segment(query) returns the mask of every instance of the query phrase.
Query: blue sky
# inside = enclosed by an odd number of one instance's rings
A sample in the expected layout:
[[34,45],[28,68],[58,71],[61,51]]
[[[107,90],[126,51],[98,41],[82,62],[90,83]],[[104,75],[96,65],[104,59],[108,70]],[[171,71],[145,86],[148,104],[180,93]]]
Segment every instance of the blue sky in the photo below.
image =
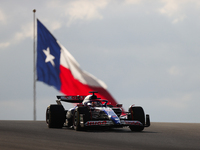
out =
[[[127,110],[129,106],[133,104],[142,106],[147,114],[149,113],[153,122],[200,122],[199,112],[200,98],[200,58],[199,43],[200,23],[200,2],[196,0],[156,0],[152,1],[142,0],[68,0],[56,0],[26,1],[22,0],[16,1],[9,0],[5,1],[1,1],[0,10],[0,67],[1,71],[0,76],[0,120],[33,120],[33,13],[33,9],[37,9],[36,16],[50,31],[58,40],[75,58],[80,64],[82,69],[96,76],[107,84],[108,90],[119,103],[123,103],[125,109]],[[37,81],[37,120],[44,120],[46,108],[49,104],[55,103],[56,96],[61,94],[54,88]],[[67,109],[74,106],[70,104],[64,104]]]

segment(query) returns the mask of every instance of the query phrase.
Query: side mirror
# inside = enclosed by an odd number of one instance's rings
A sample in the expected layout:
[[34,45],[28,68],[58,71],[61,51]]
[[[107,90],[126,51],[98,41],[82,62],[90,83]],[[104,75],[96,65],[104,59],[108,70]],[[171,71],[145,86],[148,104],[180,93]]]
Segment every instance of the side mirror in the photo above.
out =
[[116,107],[120,107],[120,108],[124,105],[120,104],[116,104]]

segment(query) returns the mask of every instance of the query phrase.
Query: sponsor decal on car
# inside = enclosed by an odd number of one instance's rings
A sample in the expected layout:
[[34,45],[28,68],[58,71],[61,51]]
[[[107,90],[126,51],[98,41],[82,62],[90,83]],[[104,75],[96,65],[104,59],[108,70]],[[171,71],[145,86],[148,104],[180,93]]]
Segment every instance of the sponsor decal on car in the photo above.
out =
[[67,100],[76,100],[80,99],[81,100],[85,100],[83,99],[87,96],[62,96],[59,98]]
[[89,121],[84,124],[87,126],[98,126],[112,124],[112,122],[110,121],[105,120],[103,121]]
[[126,125],[140,125],[138,126],[142,125],[142,123],[138,121],[134,121],[126,120],[121,120],[121,124]]
[[[110,125],[114,125],[112,121],[108,120],[103,120],[105,121],[89,121],[85,123],[85,126],[103,126]],[[122,120],[121,119],[120,124],[126,126],[133,125],[142,126],[143,124],[139,121],[124,120]]]

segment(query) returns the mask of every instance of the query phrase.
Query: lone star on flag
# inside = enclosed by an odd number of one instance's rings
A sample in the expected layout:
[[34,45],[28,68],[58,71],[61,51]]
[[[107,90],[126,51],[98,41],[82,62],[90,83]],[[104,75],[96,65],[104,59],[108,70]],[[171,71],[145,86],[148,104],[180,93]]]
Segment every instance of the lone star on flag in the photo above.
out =
[[47,50],[43,50],[43,51],[46,56],[45,63],[50,62],[54,67],[55,65],[55,64],[53,60],[56,58],[54,56],[50,54],[50,50],[48,46]]

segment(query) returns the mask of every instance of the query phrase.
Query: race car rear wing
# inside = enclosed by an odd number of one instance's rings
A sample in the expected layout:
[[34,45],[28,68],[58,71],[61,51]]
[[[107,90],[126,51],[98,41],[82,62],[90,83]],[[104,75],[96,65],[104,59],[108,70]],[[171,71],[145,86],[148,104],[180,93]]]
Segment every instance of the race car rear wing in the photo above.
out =
[[76,95],[78,96],[57,96],[58,101],[62,101],[72,103],[82,103],[82,102],[86,96],[82,96]]

